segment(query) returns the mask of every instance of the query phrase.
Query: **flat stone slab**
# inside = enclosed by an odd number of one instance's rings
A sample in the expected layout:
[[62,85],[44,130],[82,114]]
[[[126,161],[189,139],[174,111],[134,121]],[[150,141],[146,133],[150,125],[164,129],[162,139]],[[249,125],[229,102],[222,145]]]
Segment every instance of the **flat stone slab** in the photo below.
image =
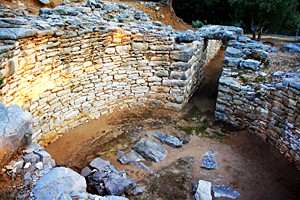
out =
[[166,156],[167,152],[165,148],[161,145],[153,141],[153,140],[143,138],[132,148],[140,154],[146,159],[149,159],[153,161],[158,162],[162,161]]
[[11,39],[13,40],[22,38],[27,37],[33,36],[37,34],[37,31],[35,29],[23,28],[0,28],[0,39]]
[[237,198],[240,194],[239,192],[226,185],[218,185],[216,186],[212,186],[212,189],[214,197],[227,197],[233,199]]
[[194,194],[195,200],[212,200],[211,189],[211,183],[207,181],[201,180],[199,180],[197,184],[197,189],[195,195]]
[[111,162],[102,159],[98,157],[99,158],[96,158],[89,164],[90,166],[91,167],[103,172],[103,171],[106,172],[110,172],[110,171],[115,173],[119,172],[118,171],[114,166],[109,163]]
[[153,173],[153,171],[147,166],[142,162],[139,162],[145,160],[141,155],[132,150],[131,152],[126,155],[123,151],[120,151],[117,153],[118,159],[121,163],[121,164],[125,165],[126,164],[130,164],[141,168],[146,171],[150,173]]
[[205,153],[202,159],[200,167],[201,166],[203,168],[210,169],[214,169],[214,170],[218,169],[216,161],[214,159],[215,152],[214,151],[210,151],[206,153]]
[[175,148],[180,147],[184,144],[183,143],[180,139],[169,134],[164,133],[159,131],[155,131],[154,136],[155,138],[160,140],[161,142],[166,144],[170,146]]
[[239,28],[240,27],[229,26],[211,25],[207,25],[203,26],[197,30],[200,34],[200,36],[204,38],[211,39],[228,40],[237,39],[238,37],[243,35],[243,29]]
[[244,54],[244,53],[240,50],[236,48],[232,47],[228,47],[226,50],[225,55],[229,57],[235,58],[239,58],[245,55]]
[[253,59],[247,59],[243,61],[240,63],[240,65],[241,67],[250,69],[256,71],[260,69],[261,62]]

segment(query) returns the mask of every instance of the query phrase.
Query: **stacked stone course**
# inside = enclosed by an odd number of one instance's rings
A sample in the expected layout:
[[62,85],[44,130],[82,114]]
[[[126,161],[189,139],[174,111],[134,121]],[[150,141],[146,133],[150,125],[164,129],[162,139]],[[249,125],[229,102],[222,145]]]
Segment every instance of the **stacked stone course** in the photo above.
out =
[[[117,109],[122,109],[137,106],[155,105],[175,109],[181,109],[187,102],[200,83],[206,58],[207,44],[202,40],[186,43],[176,43],[173,29],[158,22],[151,21],[146,18],[125,23],[117,23],[114,18],[108,20],[104,14],[117,15],[115,10],[132,12],[133,8],[114,3],[107,3],[107,9],[115,8],[111,11],[93,7],[59,6],[53,9],[42,9],[39,17],[34,16],[26,18],[26,26],[20,17],[14,18],[12,22],[5,18],[1,21],[9,24],[9,28],[0,28],[1,50],[1,64],[0,68],[1,92],[0,101],[5,105],[18,104],[33,115],[33,139],[43,144],[51,142],[68,130],[92,119],[96,119]],[[208,46],[213,49],[218,49],[218,43],[214,43]],[[16,27],[13,23],[22,22]]]
[[[292,72],[284,72],[280,71],[269,73],[263,72],[264,62],[269,62],[268,53],[262,51],[270,48],[261,44],[242,43],[240,44],[248,49],[240,50],[248,55],[234,58],[229,57],[233,51],[228,47],[225,59],[225,64],[222,75],[219,82],[219,88],[215,116],[219,119],[232,124],[237,127],[242,127],[246,128],[266,141],[272,144],[291,161],[295,163],[300,170],[300,74]],[[254,72],[255,67],[246,67],[242,64],[247,58],[249,61],[249,46],[260,46],[261,50],[255,48],[251,50],[256,53],[255,58],[260,58],[258,62],[260,70]],[[237,45],[240,42],[232,41],[231,44]],[[261,55],[257,57],[257,52]]]

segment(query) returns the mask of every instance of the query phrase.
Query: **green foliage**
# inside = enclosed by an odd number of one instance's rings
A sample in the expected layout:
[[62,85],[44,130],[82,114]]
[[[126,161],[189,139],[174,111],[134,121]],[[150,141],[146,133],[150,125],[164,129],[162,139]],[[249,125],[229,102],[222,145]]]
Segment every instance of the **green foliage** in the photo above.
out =
[[195,28],[201,28],[204,24],[204,23],[198,20],[194,21],[192,21],[192,26]]
[[193,22],[191,21],[196,21],[198,20],[202,22],[207,21],[207,24],[227,24],[230,20],[231,22],[231,17],[230,17],[232,12],[231,8],[228,2],[228,0],[188,0],[190,1],[182,0],[176,0],[178,1],[173,1],[173,7],[175,11],[176,14],[186,22],[191,24]]
[[298,4],[299,4],[298,0],[227,0],[232,8],[235,8],[234,13],[236,17],[233,18],[242,20],[247,26],[250,31],[252,26],[256,26],[259,31],[262,31],[267,29],[273,32],[280,31],[286,29],[290,29],[290,31],[295,31],[300,21],[299,20]]
[[[299,0],[190,0],[188,1],[184,0],[173,1],[173,7],[176,14],[186,22],[191,24],[197,28],[201,26],[201,21],[205,24],[209,24],[232,25],[241,27],[247,32],[251,32],[254,24],[257,28],[257,32],[263,33],[265,31],[276,33],[284,33],[292,34],[296,33],[297,29],[300,25],[300,5]],[[207,23],[203,22],[207,21]]]

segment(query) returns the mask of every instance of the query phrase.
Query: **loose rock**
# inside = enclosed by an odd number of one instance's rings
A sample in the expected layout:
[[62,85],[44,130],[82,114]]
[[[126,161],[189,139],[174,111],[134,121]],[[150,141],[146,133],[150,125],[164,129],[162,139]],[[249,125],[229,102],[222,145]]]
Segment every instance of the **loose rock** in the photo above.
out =
[[153,141],[153,140],[143,138],[132,148],[136,151],[141,154],[144,158],[152,160],[156,162],[159,162],[163,160],[166,156],[167,152],[165,148],[159,144]]
[[70,169],[62,167],[58,167],[53,169],[47,174],[37,181],[37,183],[35,187],[32,192],[35,199],[40,200],[47,200],[58,199],[62,194],[66,193],[70,193],[73,191],[85,191],[86,189],[86,182],[84,178],[77,173]]
[[215,152],[211,151],[208,151],[210,152],[205,153],[202,160],[201,166],[202,168],[211,169],[218,169],[216,161],[214,159]]
[[240,194],[239,192],[226,185],[220,185],[216,186],[212,186],[212,189],[214,197],[227,197],[233,199],[237,198]]
[[154,136],[156,138],[160,140],[161,142],[166,144],[172,147],[177,148],[182,146],[183,144],[183,142],[176,137],[173,136],[159,131],[155,131]]
[[195,199],[196,200],[212,200],[211,189],[211,183],[207,181],[201,180],[199,180],[198,183],[198,185],[195,196],[194,195]]

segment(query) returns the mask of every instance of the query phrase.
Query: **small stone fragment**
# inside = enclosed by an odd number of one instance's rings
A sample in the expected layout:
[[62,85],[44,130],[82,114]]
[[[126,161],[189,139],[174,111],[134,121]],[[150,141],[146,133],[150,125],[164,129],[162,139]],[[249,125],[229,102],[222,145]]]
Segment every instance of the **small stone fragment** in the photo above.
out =
[[39,0],[39,2],[45,5],[51,4],[50,3],[50,1],[48,0]]
[[31,153],[32,154],[27,154],[23,156],[23,158],[25,162],[29,162],[36,163],[40,161],[40,159],[39,155]]
[[118,151],[117,156],[118,156],[118,160],[123,164],[127,164],[131,161],[130,157],[129,159],[127,155],[126,157],[126,154],[122,151]]
[[87,166],[86,166],[81,170],[81,174],[80,172],[81,176],[82,176],[86,177],[93,173],[93,171]]
[[28,169],[31,165],[31,163],[29,162],[25,164],[23,168],[26,169]]
[[135,196],[143,193],[144,192],[144,188],[143,187],[139,187],[137,186],[135,187],[126,193],[129,195]]
[[43,168],[43,163],[41,162],[39,162],[35,164],[35,166],[38,170],[42,170]]
[[194,195],[195,199],[196,200],[212,200],[211,189],[211,183],[207,181],[201,180],[199,180],[198,183],[198,185],[195,196]]
[[201,167],[203,168],[210,169],[218,169],[216,161],[214,160],[214,156],[215,152],[214,151],[210,151],[206,153],[205,153],[202,159]]
[[214,197],[227,197],[233,199],[237,198],[240,194],[239,192],[226,185],[218,185],[216,186],[212,186],[212,189]]

